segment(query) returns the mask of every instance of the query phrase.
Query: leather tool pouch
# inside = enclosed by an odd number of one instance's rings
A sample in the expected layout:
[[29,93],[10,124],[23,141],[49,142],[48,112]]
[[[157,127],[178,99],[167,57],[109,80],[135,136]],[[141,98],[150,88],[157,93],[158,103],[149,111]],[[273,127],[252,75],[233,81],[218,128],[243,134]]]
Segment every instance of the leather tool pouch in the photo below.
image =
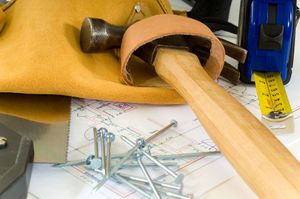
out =
[[92,17],[101,18],[113,24],[122,25],[154,15],[172,12],[168,0],[115,0],[111,1],[97,0],[84,1],[80,0],[53,0],[49,1],[31,0],[17,0],[10,8],[5,11],[6,23],[0,35],[0,93],[0,113],[12,115],[36,121],[49,123],[67,120],[70,110],[70,97],[63,97],[67,96],[116,101],[144,103],[162,103],[166,104],[179,103],[184,103],[183,99],[174,91],[166,88],[153,88],[131,87],[121,84],[119,79],[120,73],[120,63],[113,50],[95,54],[88,54],[82,53],[79,43],[79,36],[81,24],[85,17]]
[[[0,112],[36,121],[49,123],[67,120],[70,110],[70,96],[91,99],[139,103],[162,104],[179,104],[185,101],[172,89],[161,84],[156,87],[149,87],[143,82],[138,82],[133,86],[122,84],[120,79],[121,63],[113,50],[90,54],[83,53],[80,48],[79,38],[81,23],[85,17],[101,18],[112,24],[119,25],[130,24],[134,22],[153,15],[173,13],[167,0],[116,0],[112,1],[98,0],[83,1],[79,0],[53,0],[49,1],[31,0],[17,0],[6,12],[6,23],[0,35],[0,93]],[[150,79],[155,75],[147,70],[140,70],[138,76],[141,80]],[[139,65],[141,69],[147,68],[146,64],[138,60],[131,60],[132,64]],[[222,67],[223,60],[218,64]],[[223,59],[223,52],[219,58]]]

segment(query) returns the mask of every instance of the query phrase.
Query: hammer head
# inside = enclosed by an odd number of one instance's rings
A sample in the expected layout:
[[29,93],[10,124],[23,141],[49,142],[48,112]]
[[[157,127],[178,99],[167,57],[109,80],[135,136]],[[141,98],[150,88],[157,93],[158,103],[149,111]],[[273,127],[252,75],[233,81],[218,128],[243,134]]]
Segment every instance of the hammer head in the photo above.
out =
[[109,49],[115,48],[120,46],[124,32],[128,28],[124,26],[118,26],[112,25],[108,23],[101,19],[95,18],[85,18],[83,22],[81,27],[80,38],[80,43],[82,51],[87,53],[92,52],[97,52]]

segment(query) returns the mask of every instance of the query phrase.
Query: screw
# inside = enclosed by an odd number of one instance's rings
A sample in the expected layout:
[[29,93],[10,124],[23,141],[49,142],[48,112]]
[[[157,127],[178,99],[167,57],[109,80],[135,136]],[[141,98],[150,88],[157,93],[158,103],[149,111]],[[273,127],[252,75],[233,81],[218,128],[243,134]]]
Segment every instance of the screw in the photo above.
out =
[[5,148],[7,145],[7,138],[3,137],[0,137],[0,149]]
[[108,132],[105,136],[106,150],[107,150],[106,153],[107,151],[106,164],[106,169],[104,170],[108,171],[106,173],[107,178],[110,174],[110,170],[111,160],[111,143],[115,140],[115,136],[114,134],[109,132],[109,134]]

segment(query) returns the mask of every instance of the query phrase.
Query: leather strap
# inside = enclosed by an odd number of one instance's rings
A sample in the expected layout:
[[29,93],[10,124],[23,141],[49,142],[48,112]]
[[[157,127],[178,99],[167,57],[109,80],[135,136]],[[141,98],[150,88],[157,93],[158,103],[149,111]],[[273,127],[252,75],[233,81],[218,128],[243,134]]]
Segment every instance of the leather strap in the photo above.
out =
[[175,15],[165,14],[163,15],[158,15],[147,18],[140,21],[134,24],[128,28],[124,35],[120,51],[121,59],[121,80],[122,82],[130,85],[134,85],[134,79],[132,75],[128,69],[128,62],[134,51],[144,44],[165,36],[176,35],[189,35],[198,37],[204,39],[209,39],[211,43],[210,54],[205,65],[203,66],[207,73],[214,79],[218,78],[222,70],[224,63],[225,52],[222,44],[207,26],[193,19]]

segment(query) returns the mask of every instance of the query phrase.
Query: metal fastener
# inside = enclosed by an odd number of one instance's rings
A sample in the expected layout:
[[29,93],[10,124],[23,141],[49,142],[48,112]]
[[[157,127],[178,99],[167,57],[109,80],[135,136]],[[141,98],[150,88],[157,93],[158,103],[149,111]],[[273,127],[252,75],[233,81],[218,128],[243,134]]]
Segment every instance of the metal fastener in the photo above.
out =
[[106,170],[105,168],[106,172],[106,173],[107,178],[110,174],[111,157],[111,144],[115,139],[115,135],[112,133],[110,132],[105,135],[106,151],[107,152],[106,157]]
[[161,199],[161,197],[158,191],[151,178],[148,172],[143,164],[141,160],[142,156],[142,154],[137,154],[137,161],[141,169],[149,184],[154,194],[157,199]]
[[[184,175],[182,174],[179,175],[177,174],[173,171],[167,167],[155,158],[144,151],[142,150],[139,151],[144,155],[151,161],[164,170],[168,173],[175,178],[175,182],[177,183],[181,183],[183,181],[184,177]],[[130,145],[133,146],[136,144],[125,136],[121,136],[121,139]]]
[[140,150],[141,149],[144,148],[146,144],[144,138],[139,138],[136,140],[136,144]]
[[[121,168],[124,163],[137,151],[138,147],[136,146],[135,146],[125,154],[124,153],[124,157],[111,169],[110,174],[111,175],[112,175]],[[147,143],[154,139],[158,136],[160,135],[168,129],[173,126],[176,127],[177,125],[177,121],[173,120],[168,125],[161,129],[162,130],[157,131],[147,138],[145,141]],[[105,184],[108,179],[108,177],[104,177],[103,180],[94,187],[94,190],[98,190],[99,189]]]
[[160,130],[152,134],[150,137],[146,138],[146,140],[145,140],[147,144],[150,140],[151,140],[155,138],[160,135],[167,130],[172,127],[177,127],[178,123],[176,120],[171,120],[170,124],[168,124],[168,125],[164,127]]
[[138,2],[134,7],[135,11],[138,13],[142,12],[141,11],[141,6]]
[[178,184],[182,182],[184,178],[184,175],[182,174],[177,175],[179,174],[177,174],[166,166],[156,159],[150,155],[145,152],[142,153],[150,160],[156,164],[168,173],[175,178],[175,183],[179,183]]
[[0,149],[5,148],[7,145],[7,138],[3,137],[0,137]]
[[[158,185],[165,188],[173,189],[179,191],[181,191],[182,187],[182,184],[179,185],[175,184],[171,184],[165,183],[158,181],[153,180],[153,183],[156,185]],[[131,180],[139,182],[148,184],[148,181],[145,179],[135,176],[129,175],[124,173],[118,172],[118,175],[124,178],[127,178]]]
[[108,176],[106,169],[106,159],[105,144],[105,137],[108,132],[106,128],[100,128],[98,131],[100,135],[100,140],[101,150],[102,166],[102,170],[106,177],[107,174]]
[[99,148],[98,137],[97,132],[98,134],[97,129],[96,127],[93,128],[93,132],[94,146],[94,156],[97,158],[99,158]]
[[116,174],[114,174],[113,177],[117,179],[119,181],[126,184],[127,185],[141,194],[147,198],[152,198],[151,195],[150,195],[143,190],[133,184],[124,178]]

